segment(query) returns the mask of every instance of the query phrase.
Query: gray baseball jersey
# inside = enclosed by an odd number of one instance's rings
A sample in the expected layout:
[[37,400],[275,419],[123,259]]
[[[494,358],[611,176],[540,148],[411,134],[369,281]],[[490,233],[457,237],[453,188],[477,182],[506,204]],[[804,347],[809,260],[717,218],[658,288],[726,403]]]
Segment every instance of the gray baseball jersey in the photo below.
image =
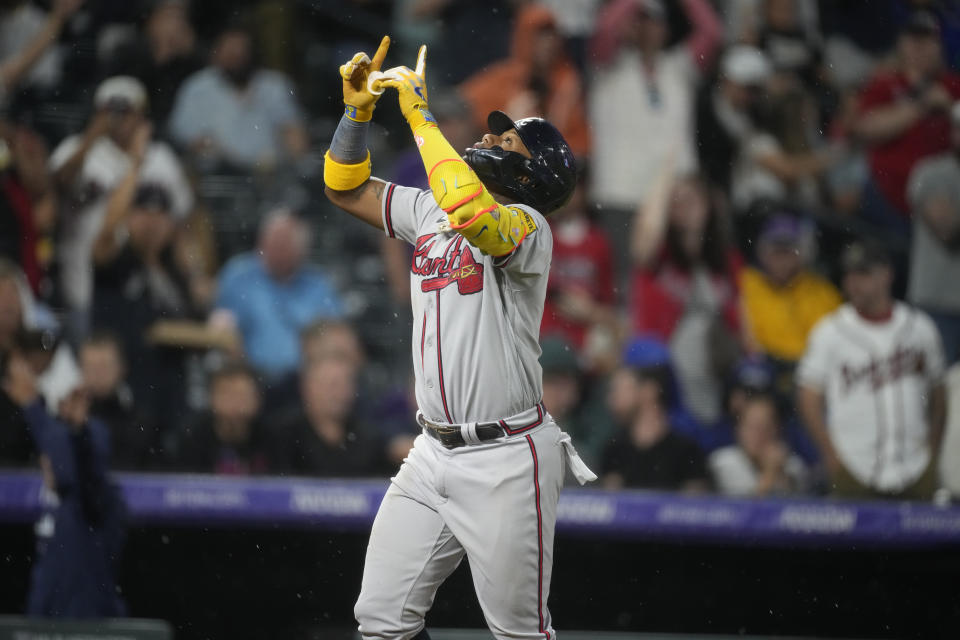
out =
[[484,255],[459,234],[447,229],[447,215],[438,207],[431,192],[389,184],[383,196],[383,222],[386,233],[414,245],[411,269],[411,295],[414,324],[412,346],[418,405],[426,420],[452,424],[503,419],[534,407],[542,397],[539,334],[552,251],[551,229],[539,211],[515,204],[531,216],[537,227],[513,253],[499,260]]
[[[414,323],[412,346],[419,412],[426,421],[459,427],[468,446],[446,449],[434,438],[422,433],[392,482],[372,527],[360,595],[355,612],[363,638],[410,638],[421,629],[438,587],[465,557],[469,560],[479,602],[489,627],[496,638],[556,638],[547,604],[552,568],[552,549],[557,507],[566,461],[580,483],[596,478],[577,456],[568,436],[559,429],[541,403],[542,377],[538,337],[552,252],[552,234],[540,212],[520,206],[536,227],[513,253],[498,259],[486,256],[447,226],[448,219],[429,192],[388,184],[382,199],[382,222],[387,235],[412,243],[411,292]],[[477,422],[499,423],[504,436],[484,442],[470,435]]]

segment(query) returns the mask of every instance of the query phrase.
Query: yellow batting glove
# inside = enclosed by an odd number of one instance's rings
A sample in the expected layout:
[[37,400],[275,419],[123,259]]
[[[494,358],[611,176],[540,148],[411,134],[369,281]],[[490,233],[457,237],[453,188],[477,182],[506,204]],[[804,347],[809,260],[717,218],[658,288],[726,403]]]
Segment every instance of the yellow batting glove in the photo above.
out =
[[380,86],[393,88],[397,90],[399,103],[402,113],[407,120],[412,130],[416,131],[420,127],[426,124],[436,124],[434,119],[427,109],[427,91],[425,79],[425,68],[426,46],[422,45],[419,50],[416,68],[412,70],[404,66],[392,68],[382,74]]
[[343,89],[346,117],[359,122],[365,122],[371,119],[379,94],[372,92],[368,84],[368,77],[375,72],[378,73],[385,58],[390,44],[390,36],[384,36],[372,60],[363,52],[356,53],[351,60],[340,66],[340,74],[343,80]]

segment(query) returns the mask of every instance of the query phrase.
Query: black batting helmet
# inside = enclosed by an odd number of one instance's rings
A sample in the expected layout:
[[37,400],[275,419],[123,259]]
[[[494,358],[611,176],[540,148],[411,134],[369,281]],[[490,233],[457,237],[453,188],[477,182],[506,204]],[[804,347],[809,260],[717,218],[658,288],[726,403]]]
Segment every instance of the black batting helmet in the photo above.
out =
[[497,146],[489,149],[469,148],[463,158],[485,184],[495,192],[514,198],[519,202],[533,207],[545,215],[564,205],[572,196],[576,183],[576,164],[573,154],[559,131],[543,118],[526,118],[513,122],[504,112],[494,111],[488,117],[488,125],[492,134],[499,135],[515,128],[533,158],[527,158],[516,152],[508,152]]

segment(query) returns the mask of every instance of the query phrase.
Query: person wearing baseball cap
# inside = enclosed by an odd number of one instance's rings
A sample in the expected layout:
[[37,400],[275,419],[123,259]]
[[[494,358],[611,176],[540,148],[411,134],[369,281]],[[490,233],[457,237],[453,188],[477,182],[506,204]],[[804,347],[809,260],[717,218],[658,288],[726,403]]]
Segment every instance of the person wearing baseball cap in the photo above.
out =
[[719,78],[712,91],[704,92],[697,105],[696,112],[699,160],[704,174],[714,183],[726,190],[730,187],[741,146],[751,135],[755,128],[754,115],[764,93],[764,88],[772,72],[772,66],[764,52],[750,45],[733,45],[724,53],[719,66]]
[[937,466],[946,422],[945,363],[939,333],[927,313],[895,300],[891,292],[894,274],[890,254],[882,243],[868,238],[852,242],[841,254],[844,290],[849,302],[822,319],[811,332],[805,353],[797,369],[798,409],[824,461],[834,495],[853,498],[931,499],[938,485]]
[[913,216],[913,230],[907,299],[913,304],[925,310],[937,325],[943,339],[947,362],[952,363],[960,359],[960,289],[957,285],[960,280],[960,102],[955,102],[951,110],[951,151],[923,160],[912,173],[908,185],[908,198]]
[[797,217],[784,213],[772,215],[762,229],[757,242],[757,266],[747,266],[741,274],[741,293],[751,334],[760,350],[777,360],[787,363],[795,363],[803,354],[808,333],[821,318],[842,304],[841,294],[831,283],[809,269],[808,262],[811,252],[812,234]]
[[949,148],[949,111],[954,101],[960,99],[960,76],[945,67],[943,56],[940,22],[934,13],[922,9],[913,12],[903,24],[897,43],[898,65],[893,70],[876,75],[860,95],[859,115],[854,124],[853,133],[865,141],[868,147],[871,176],[863,195],[864,213],[873,223],[909,234],[909,207],[906,195],[907,180],[914,166],[922,159],[945,151]]
[[93,97],[93,114],[84,130],[63,140],[51,155],[50,165],[54,179],[62,193],[58,245],[60,286],[68,312],[68,331],[73,342],[79,342],[89,330],[89,316],[93,295],[93,253],[99,230],[108,214],[108,203],[117,189],[124,184],[133,193],[140,182],[162,185],[170,197],[172,214],[184,217],[193,207],[193,195],[178,158],[169,146],[153,139],[153,128],[147,114],[148,104],[146,89],[140,81],[130,76],[115,76],[106,79],[97,87]]

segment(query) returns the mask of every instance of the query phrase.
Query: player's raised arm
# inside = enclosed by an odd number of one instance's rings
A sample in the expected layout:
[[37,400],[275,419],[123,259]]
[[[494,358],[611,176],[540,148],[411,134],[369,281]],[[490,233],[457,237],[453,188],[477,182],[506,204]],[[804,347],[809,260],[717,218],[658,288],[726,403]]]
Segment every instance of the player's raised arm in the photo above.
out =
[[370,120],[380,93],[372,92],[368,80],[373,72],[379,72],[390,43],[390,36],[384,36],[377,51],[372,60],[364,53],[360,52],[340,68],[343,85],[345,112],[334,134],[330,148],[325,155],[324,173],[325,191],[331,202],[352,215],[373,226],[382,229],[381,200],[384,189],[384,182],[371,176],[371,162],[366,140]]
[[397,89],[401,110],[410,127],[424,163],[433,196],[439,207],[447,214],[451,229],[457,231],[470,243],[485,253],[497,257],[512,253],[536,226],[528,214],[517,208],[509,207],[497,203],[475,172],[460,156],[443,136],[427,106],[427,92],[425,80],[426,45],[420,47],[416,68],[396,67],[385,72],[382,86]]

